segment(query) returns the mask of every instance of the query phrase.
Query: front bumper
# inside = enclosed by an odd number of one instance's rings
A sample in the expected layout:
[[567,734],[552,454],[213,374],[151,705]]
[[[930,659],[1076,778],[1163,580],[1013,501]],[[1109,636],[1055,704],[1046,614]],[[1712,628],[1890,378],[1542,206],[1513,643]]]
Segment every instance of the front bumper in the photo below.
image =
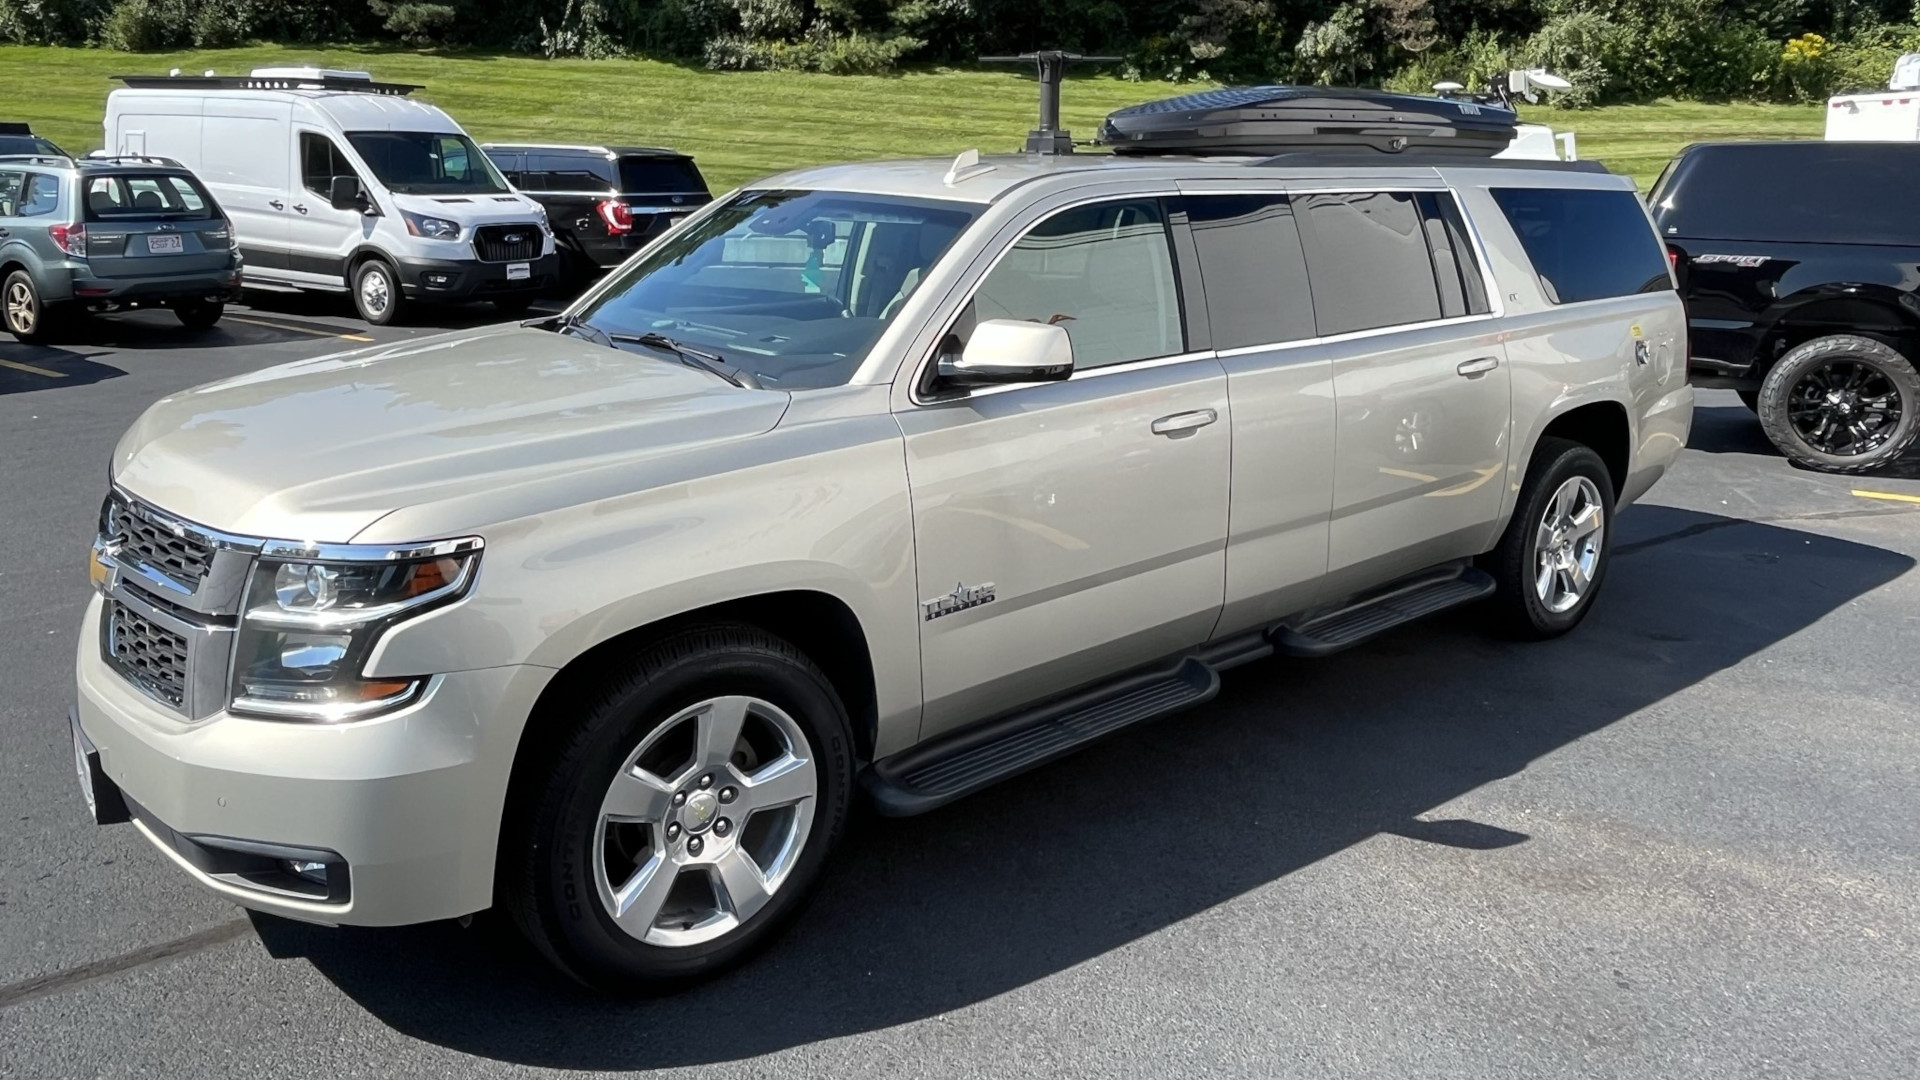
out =
[[[191,722],[137,690],[106,665],[98,650],[101,601],[89,604],[77,660],[77,728],[143,835],[202,886],[252,909],[329,925],[399,925],[461,916],[490,906],[499,826],[506,789],[524,721],[551,672],[537,667],[505,667],[440,675],[420,702],[384,717],[338,725],[262,721],[220,713]],[[303,895],[257,872],[241,855],[269,859],[295,856],[344,865],[345,896]]]
[[527,262],[528,276],[523,279],[509,278],[509,267],[520,264],[401,257],[398,261],[398,271],[404,296],[415,300],[454,303],[498,297],[530,295],[551,288],[558,278],[558,255],[550,254]]

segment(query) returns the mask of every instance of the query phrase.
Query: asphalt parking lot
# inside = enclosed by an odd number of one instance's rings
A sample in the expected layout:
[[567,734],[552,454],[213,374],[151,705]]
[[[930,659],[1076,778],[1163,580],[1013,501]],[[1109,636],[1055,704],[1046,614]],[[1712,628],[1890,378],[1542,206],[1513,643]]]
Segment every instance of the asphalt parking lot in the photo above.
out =
[[1705,392],[1681,466],[1618,523],[1613,569],[1593,617],[1572,637],[1539,646],[1490,639],[1465,612],[1406,629],[1328,661],[1270,661],[1232,672],[1220,699],[920,819],[859,821],[812,910],[776,949],[735,975],[672,999],[600,999],[561,982],[488,920],[387,931],[329,931],[243,913],[200,892],[128,827],[93,827],[76,788],[66,718],[88,545],[118,434],[154,398],[203,381],[431,329],[370,329],[328,304],[309,302],[236,309],[213,333],[190,334],[163,313],[100,321],[60,348],[0,345],[0,976],[0,1076],[477,1077],[547,1070],[667,1070],[709,1076],[1901,1077],[1920,1063],[1920,510],[1920,458],[1889,475],[1849,480],[1790,469],[1731,393]]

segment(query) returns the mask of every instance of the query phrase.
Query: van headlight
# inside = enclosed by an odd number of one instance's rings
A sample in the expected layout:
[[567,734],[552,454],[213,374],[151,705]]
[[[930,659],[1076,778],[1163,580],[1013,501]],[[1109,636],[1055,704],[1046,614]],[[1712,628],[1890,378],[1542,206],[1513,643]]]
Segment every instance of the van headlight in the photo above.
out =
[[295,545],[269,543],[254,567],[246,589],[234,652],[230,708],[236,714],[331,723],[364,718],[412,703],[425,690],[427,677],[368,678],[361,675],[372,649],[386,629],[427,611],[456,601],[470,592],[483,543],[476,537],[399,549],[360,548],[353,546],[303,548]]
[[446,219],[417,214],[409,211],[402,210],[401,214],[410,235],[439,240],[456,240],[460,236],[461,226],[456,222]]

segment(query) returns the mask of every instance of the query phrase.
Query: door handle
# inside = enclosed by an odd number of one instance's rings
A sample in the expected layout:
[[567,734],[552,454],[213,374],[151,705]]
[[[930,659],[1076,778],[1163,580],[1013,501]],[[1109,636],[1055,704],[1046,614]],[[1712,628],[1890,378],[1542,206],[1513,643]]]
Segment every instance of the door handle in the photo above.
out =
[[1494,357],[1481,357],[1460,363],[1456,370],[1459,375],[1470,378],[1478,376],[1494,370],[1498,365],[1498,359]]
[[4,239],[10,237],[10,231],[6,229],[0,228],[0,239]]
[[1152,434],[1175,437],[1190,433],[1215,422],[1218,418],[1215,410],[1209,408],[1169,415],[1155,420],[1151,424]]
[[297,212],[304,215],[304,214],[308,213],[308,208],[302,204],[294,204],[293,209]]
[[276,210],[285,210],[285,203],[277,199],[269,201],[267,205]]

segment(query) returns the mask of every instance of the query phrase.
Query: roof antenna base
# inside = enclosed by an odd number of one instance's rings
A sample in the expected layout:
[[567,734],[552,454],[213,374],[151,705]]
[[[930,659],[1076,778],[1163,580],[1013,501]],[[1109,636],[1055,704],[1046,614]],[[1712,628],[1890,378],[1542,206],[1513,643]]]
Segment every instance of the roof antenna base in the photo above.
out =
[[1038,126],[1028,134],[1024,148],[1027,153],[1054,156],[1074,153],[1070,132],[1060,127],[1060,87],[1066,66],[1070,63],[1108,63],[1122,61],[1124,57],[1088,56],[1057,50],[1043,50],[1014,56],[980,56],[978,61],[988,63],[1034,63],[1040,88]]

